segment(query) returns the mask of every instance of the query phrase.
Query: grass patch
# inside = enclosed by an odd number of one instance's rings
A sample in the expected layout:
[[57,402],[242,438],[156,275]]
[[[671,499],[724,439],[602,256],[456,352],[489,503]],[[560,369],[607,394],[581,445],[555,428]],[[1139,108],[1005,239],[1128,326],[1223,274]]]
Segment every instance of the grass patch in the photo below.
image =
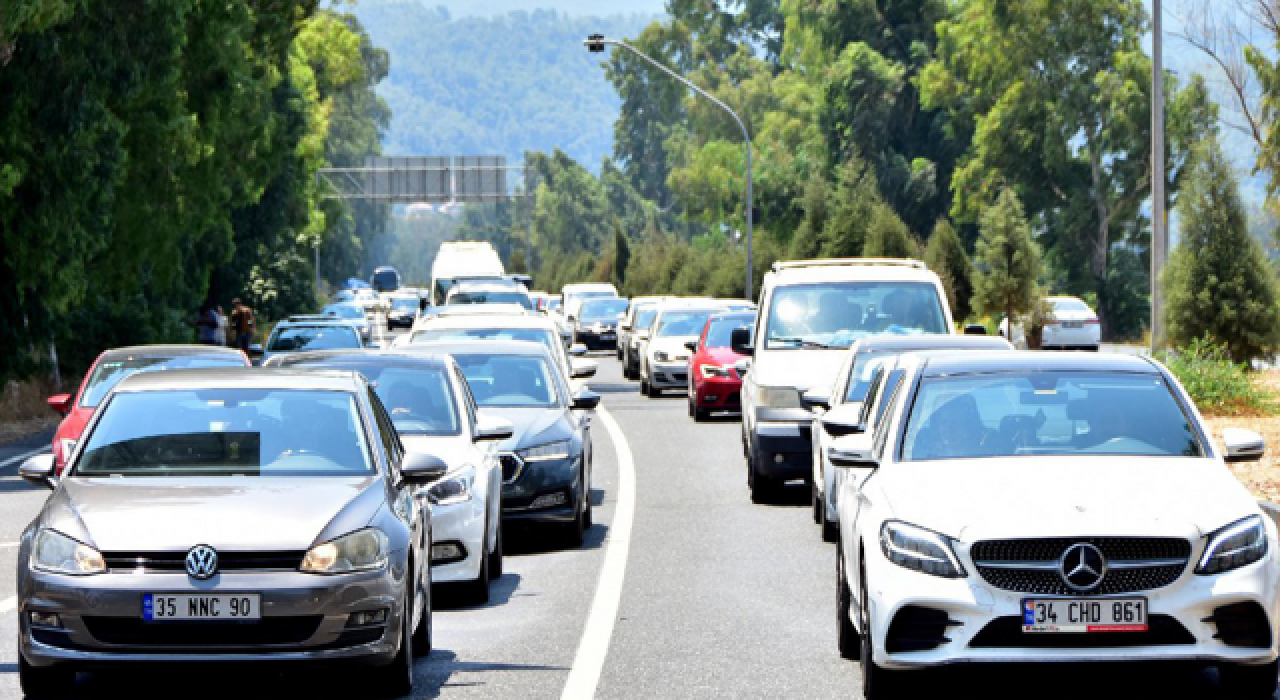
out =
[[1184,386],[1201,411],[1208,415],[1233,416],[1252,416],[1269,415],[1276,410],[1276,395],[1269,389],[1254,380],[1254,374],[1246,365],[1233,363],[1227,354],[1225,348],[1206,339],[1198,339],[1175,351],[1165,353],[1161,359]]

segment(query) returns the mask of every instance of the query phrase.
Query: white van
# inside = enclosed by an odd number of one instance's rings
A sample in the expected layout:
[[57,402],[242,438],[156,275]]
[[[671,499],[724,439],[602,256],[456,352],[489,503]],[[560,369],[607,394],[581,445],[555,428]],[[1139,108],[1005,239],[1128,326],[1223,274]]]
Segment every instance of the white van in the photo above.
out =
[[809,478],[812,472],[811,414],[803,399],[803,393],[813,387],[829,388],[851,344],[859,338],[882,333],[898,334],[955,333],[954,326],[940,279],[919,260],[856,258],[776,262],[763,281],[753,339],[746,328],[733,332],[734,350],[750,356],[750,367],[742,386],[742,436],[752,498],[756,503],[769,501],[783,481]]
[[433,262],[431,289],[433,305],[443,304],[450,288],[459,278],[501,278],[506,273],[503,264],[496,250],[488,241],[452,241],[442,243]]

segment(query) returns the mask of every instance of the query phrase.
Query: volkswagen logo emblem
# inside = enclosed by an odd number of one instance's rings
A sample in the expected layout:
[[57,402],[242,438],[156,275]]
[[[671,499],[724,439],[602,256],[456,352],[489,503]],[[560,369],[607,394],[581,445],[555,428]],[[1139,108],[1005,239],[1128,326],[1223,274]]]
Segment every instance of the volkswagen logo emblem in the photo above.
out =
[[1074,591],[1085,592],[1096,588],[1103,578],[1106,572],[1106,561],[1100,550],[1094,545],[1087,543],[1078,543],[1068,548],[1060,560],[1060,573],[1065,584]]
[[199,580],[206,580],[214,576],[218,571],[218,556],[216,551],[208,545],[197,545],[189,550],[185,560],[185,568],[190,577]]

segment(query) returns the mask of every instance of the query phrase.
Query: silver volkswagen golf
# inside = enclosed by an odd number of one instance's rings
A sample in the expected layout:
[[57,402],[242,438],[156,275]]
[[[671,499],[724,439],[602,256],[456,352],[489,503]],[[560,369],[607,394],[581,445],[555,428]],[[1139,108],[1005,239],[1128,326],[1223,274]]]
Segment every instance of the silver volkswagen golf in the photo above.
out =
[[413,656],[430,649],[430,512],[413,498],[417,486],[441,475],[445,465],[433,456],[404,452],[389,416],[364,379],[354,372],[227,369],[140,373],[121,382],[94,417],[60,481],[54,481],[48,457],[33,458],[21,467],[22,477],[50,484],[54,493],[22,535],[18,569],[20,680],[28,696],[49,696],[68,692],[77,670],[97,665],[139,662],[262,661],[360,662],[380,669],[369,677],[379,694],[400,695],[410,691]]

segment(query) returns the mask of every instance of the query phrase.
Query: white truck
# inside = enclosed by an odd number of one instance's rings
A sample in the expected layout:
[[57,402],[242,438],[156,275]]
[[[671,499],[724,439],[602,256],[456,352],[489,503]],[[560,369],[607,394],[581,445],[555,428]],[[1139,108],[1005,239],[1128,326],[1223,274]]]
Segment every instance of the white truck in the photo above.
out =
[[431,287],[432,301],[434,305],[443,304],[450,288],[460,279],[469,278],[502,278],[506,272],[500,257],[491,243],[484,241],[452,241],[442,243],[433,262]]

